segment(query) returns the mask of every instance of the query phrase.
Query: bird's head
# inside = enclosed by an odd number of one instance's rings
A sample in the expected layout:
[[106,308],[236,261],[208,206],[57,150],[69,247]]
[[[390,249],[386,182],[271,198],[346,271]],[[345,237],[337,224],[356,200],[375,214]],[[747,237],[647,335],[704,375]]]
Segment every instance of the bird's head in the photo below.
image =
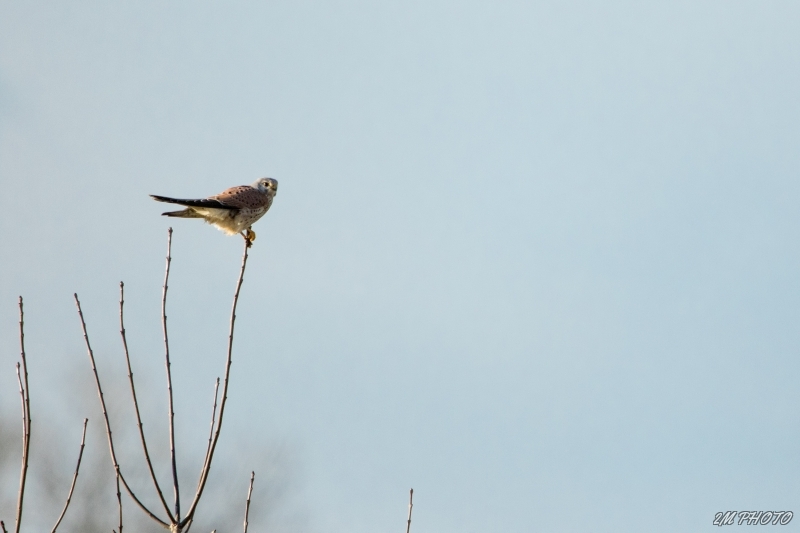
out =
[[278,181],[272,178],[265,177],[260,179],[255,182],[252,186],[257,189],[261,192],[273,196],[277,193],[278,185]]

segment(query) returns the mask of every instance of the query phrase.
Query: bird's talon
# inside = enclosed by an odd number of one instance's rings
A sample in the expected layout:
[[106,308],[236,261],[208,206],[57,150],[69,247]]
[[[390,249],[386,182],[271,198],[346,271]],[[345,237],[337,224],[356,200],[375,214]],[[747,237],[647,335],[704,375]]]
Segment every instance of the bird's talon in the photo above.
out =
[[254,240],[255,240],[256,236],[255,232],[248,228],[243,235],[244,238],[246,242],[246,245],[248,248],[252,246]]

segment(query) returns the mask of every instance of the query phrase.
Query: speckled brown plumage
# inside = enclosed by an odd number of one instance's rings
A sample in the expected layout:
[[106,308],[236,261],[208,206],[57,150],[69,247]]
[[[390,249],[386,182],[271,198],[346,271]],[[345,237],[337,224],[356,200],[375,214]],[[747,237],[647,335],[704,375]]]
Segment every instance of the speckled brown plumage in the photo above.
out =
[[171,203],[186,206],[185,210],[162,213],[165,216],[187,218],[200,218],[229,234],[241,233],[250,244],[255,238],[255,234],[250,227],[267,212],[277,191],[278,181],[271,178],[261,178],[251,185],[234,186],[216,195],[201,199],[179,199],[154,195],[150,196],[157,201]]

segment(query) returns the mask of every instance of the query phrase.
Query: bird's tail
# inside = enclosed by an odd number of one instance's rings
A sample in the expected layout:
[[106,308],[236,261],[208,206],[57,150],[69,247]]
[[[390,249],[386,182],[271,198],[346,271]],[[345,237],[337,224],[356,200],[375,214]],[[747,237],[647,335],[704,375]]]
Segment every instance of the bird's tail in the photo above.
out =
[[162,213],[162,216],[176,217],[189,218],[204,218],[191,208],[188,208],[183,210],[177,211],[166,212]]
[[167,197],[156,195],[150,195],[153,199],[160,202],[175,203],[183,203],[183,201],[184,200]]
[[235,210],[236,206],[225,204],[214,198],[196,199],[180,199],[155,195],[149,195],[155,200],[160,202],[173,203],[191,207],[211,208],[220,209]]

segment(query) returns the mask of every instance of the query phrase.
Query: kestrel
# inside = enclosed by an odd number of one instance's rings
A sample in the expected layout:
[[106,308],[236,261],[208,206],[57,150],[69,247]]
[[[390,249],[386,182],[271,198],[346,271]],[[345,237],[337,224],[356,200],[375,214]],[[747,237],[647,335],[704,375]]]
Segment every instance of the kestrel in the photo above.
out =
[[203,199],[178,199],[154,195],[149,195],[157,201],[178,204],[188,207],[183,210],[162,213],[163,216],[190,218],[200,218],[230,235],[238,233],[244,237],[249,248],[257,236],[250,227],[267,212],[271,205],[278,188],[277,180],[270,178],[262,178],[250,185],[232,187],[216,195]]

